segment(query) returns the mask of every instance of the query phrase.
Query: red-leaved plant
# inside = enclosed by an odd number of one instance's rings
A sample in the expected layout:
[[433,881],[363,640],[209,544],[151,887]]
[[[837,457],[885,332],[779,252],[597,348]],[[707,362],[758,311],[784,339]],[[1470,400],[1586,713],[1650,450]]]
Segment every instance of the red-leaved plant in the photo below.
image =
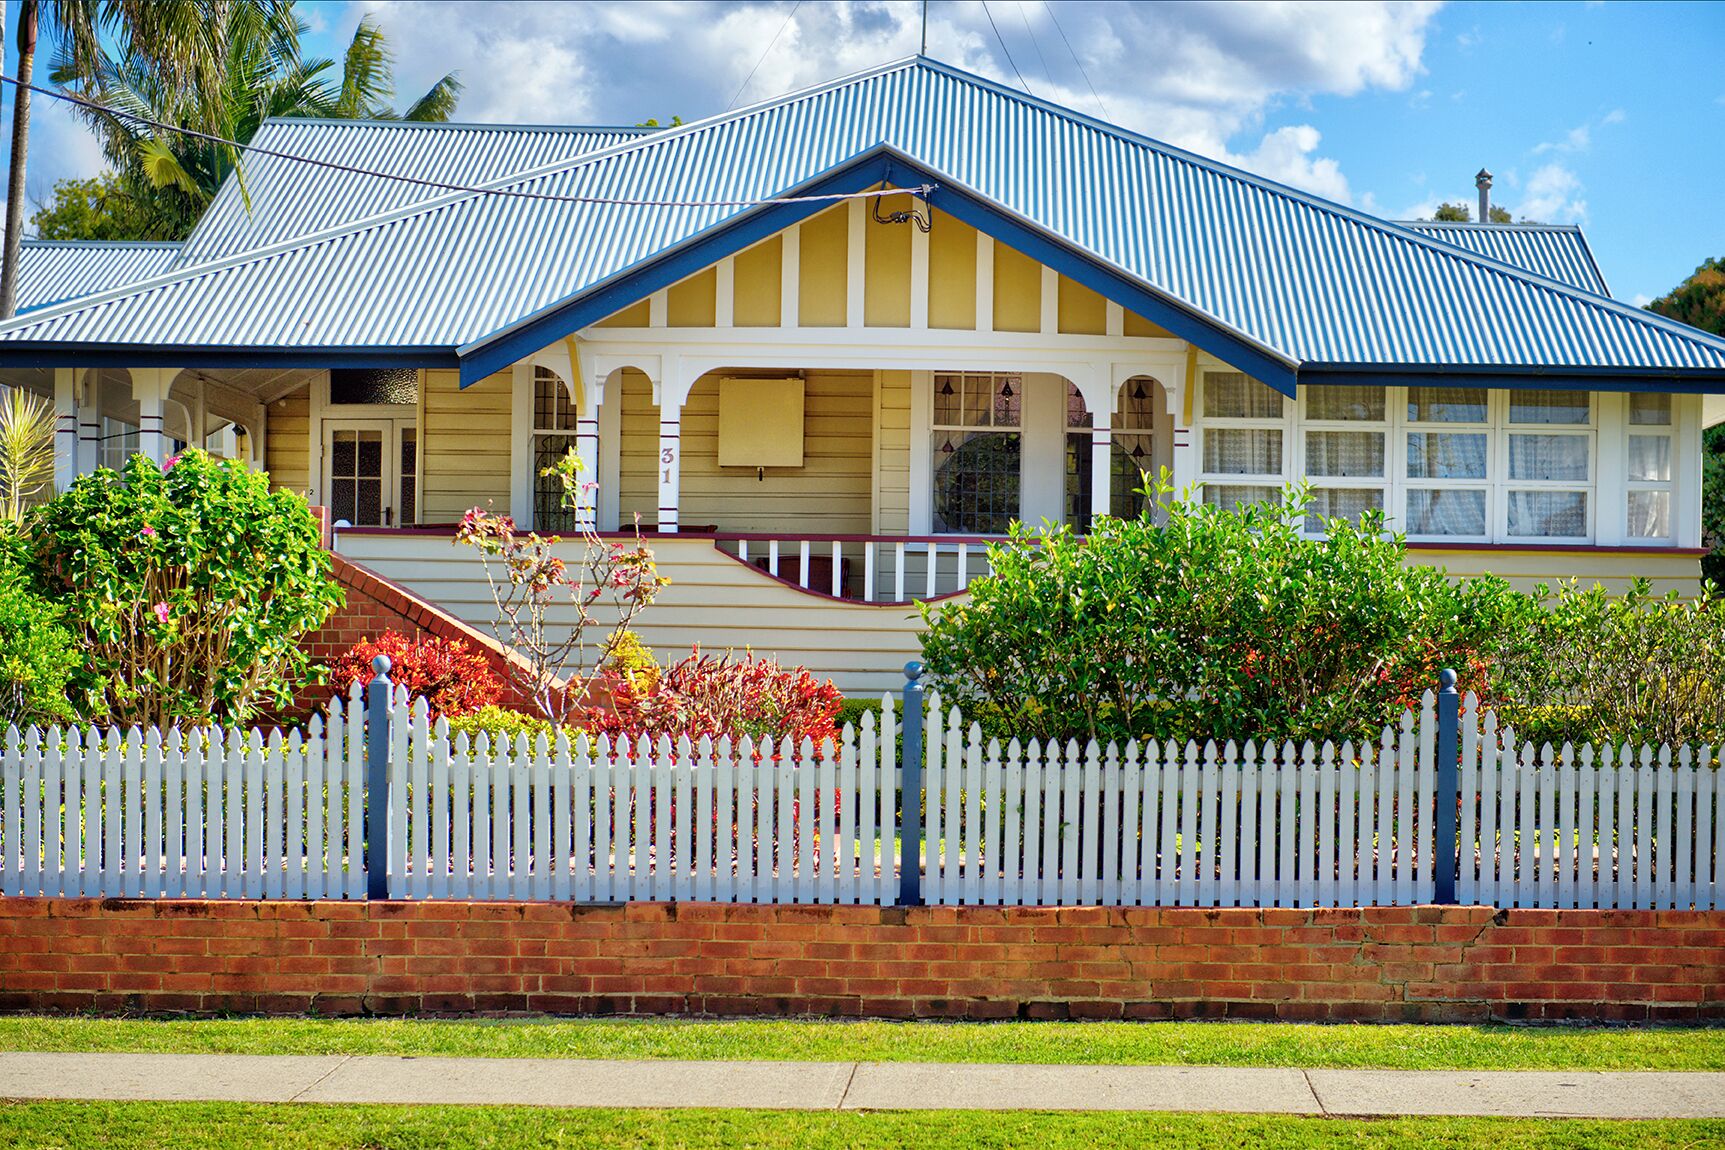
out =
[[426,698],[431,717],[465,715],[499,702],[504,685],[484,656],[463,640],[428,637],[416,640],[392,630],[372,639],[360,641],[333,661],[330,681],[342,690],[355,679],[367,685],[373,676],[373,659],[380,654],[391,658],[390,680],[407,690],[411,698]]
[[592,732],[616,737],[648,735],[733,737],[810,739],[818,752],[822,742],[839,738],[835,722],[843,697],[830,681],[817,680],[805,667],[785,668],[773,660],[702,654],[698,648],[688,657],[662,671],[653,690],[638,693],[625,681],[614,682],[613,709],[592,714]]

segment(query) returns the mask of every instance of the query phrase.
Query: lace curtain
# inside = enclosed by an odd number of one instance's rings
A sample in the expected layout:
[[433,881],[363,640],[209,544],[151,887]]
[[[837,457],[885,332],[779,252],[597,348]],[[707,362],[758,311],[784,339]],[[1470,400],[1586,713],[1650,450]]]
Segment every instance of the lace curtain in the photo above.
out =
[[1482,490],[1444,490],[1414,489],[1407,492],[1407,521],[1404,527],[1407,534],[1414,536],[1443,536],[1476,537],[1486,535],[1486,493]]
[[1283,467],[1283,433],[1280,429],[1210,428],[1204,432],[1204,470],[1211,474],[1281,475]]

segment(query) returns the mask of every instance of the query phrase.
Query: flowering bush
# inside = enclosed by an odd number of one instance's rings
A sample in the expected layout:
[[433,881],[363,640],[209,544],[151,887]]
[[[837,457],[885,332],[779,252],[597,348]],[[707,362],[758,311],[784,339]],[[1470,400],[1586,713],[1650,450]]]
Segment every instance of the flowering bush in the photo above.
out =
[[21,542],[8,524],[0,524],[0,725],[62,722],[75,717],[67,695],[68,684],[82,661],[70,635],[61,622],[63,612],[52,603],[31,591],[26,570],[18,562]]
[[[476,507],[465,514],[455,540],[478,551],[498,616],[492,628],[499,642],[523,655],[522,667],[510,664],[511,674],[545,719],[560,725],[581,707],[624,641],[633,618],[648,606],[668,580],[658,575],[652,552],[637,537],[632,541],[604,540],[591,530],[582,531],[579,556],[572,563],[555,553],[560,537],[518,533],[513,519]],[[592,489],[578,480],[579,461],[572,450],[560,463],[543,471],[563,481],[565,505],[573,510],[582,494]],[[573,622],[550,625],[547,611],[561,599],[575,612]],[[604,610],[610,618],[602,624],[594,609]]]
[[593,714],[592,730],[614,736],[661,735],[775,737],[808,738],[816,745],[839,736],[835,721],[844,699],[830,681],[818,681],[805,667],[786,668],[771,660],[757,660],[751,654],[740,660],[703,654],[697,648],[690,656],[662,671],[653,690],[637,691],[626,681],[615,681],[613,710]]
[[243,721],[266,699],[285,706],[310,666],[298,643],[343,600],[313,515],[302,496],[270,490],[268,476],[236,461],[221,462],[198,450],[189,450],[159,466],[144,455],[134,455],[119,472],[105,468],[78,478],[68,490],[30,513],[27,526],[30,565],[43,596],[60,608],[83,660],[72,689],[92,720],[167,726],[177,719]]
[[407,690],[411,698],[426,698],[432,718],[463,715],[497,703],[504,686],[485,657],[464,641],[427,637],[415,640],[392,630],[376,638],[362,641],[332,661],[331,680],[341,689],[354,680],[368,684],[373,676],[373,659],[381,654],[392,660],[390,679]]

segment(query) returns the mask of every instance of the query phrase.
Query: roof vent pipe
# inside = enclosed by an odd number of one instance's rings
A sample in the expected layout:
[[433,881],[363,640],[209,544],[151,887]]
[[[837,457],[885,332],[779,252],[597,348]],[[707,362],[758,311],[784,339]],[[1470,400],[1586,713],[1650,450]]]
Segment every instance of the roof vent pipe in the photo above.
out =
[[1478,222],[1482,224],[1490,224],[1490,191],[1493,181],[1492,175],[1487,169],[1481,168],[1476,177],[1476,187],[1478,191]]

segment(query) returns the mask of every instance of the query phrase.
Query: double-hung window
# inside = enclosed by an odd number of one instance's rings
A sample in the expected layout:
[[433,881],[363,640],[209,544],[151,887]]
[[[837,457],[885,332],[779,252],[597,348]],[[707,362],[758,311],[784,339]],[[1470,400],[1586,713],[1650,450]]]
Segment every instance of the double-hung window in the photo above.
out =
[[1673,433],[1672,398],[1669,394],[1633,393],[1628,396],[1627,459],[1627,533],[1633,539],[1668,540],[1671,536]]
[[1512,538],[1585,539],[1592,534],[1591,498],[1593,482],[1595,434],[1592,428],[1593,393],[1584,391],[1530,389],[1509,391],[1506,436],[1507,535]]
[[1203,385],[1202,481],[1204,502],[1228,508],[1243,503],[1278,501],[1286,478],[1290,429],[1287,401],[1282,394],[1241,372],[1205,371]]
[[1491,532],[1490,448],[1492,423],[1488,390],[1483,388],[1413,386],[1405,390],[1405,506],[1399,527],[1412,539],[1486,540]]
[[[564,502],[565,490],[562,480],[556,475],[545,476],[544,471],[560,462],[575,445],[577,417],[568,389],[556,373],[541,365],[535,368],[533,414],[533,526],[540,531],[565,532],[575,529],[575,514]],[[582,481],[589,481],[594,477],[582,476]]]
[[1368,511],[1384,509],[1387,483],[1388,417],[1386,390],[1380,387],[1319,385],[1301,389],[1304,406],[1302,429],[1304,460],[1303,473],[1311,483],[1311,501],[1307,507],[1305,525],[1307,532],[1322,533],[1326,519],[1342,519],[1357,522]]
[[985,373],[940,373],[933,377],[934,416],[932,433],[933,529],[937,533],[1004,534],[1020,511],[1022,450],[1021,415],[1024,380],[1020,375]]

